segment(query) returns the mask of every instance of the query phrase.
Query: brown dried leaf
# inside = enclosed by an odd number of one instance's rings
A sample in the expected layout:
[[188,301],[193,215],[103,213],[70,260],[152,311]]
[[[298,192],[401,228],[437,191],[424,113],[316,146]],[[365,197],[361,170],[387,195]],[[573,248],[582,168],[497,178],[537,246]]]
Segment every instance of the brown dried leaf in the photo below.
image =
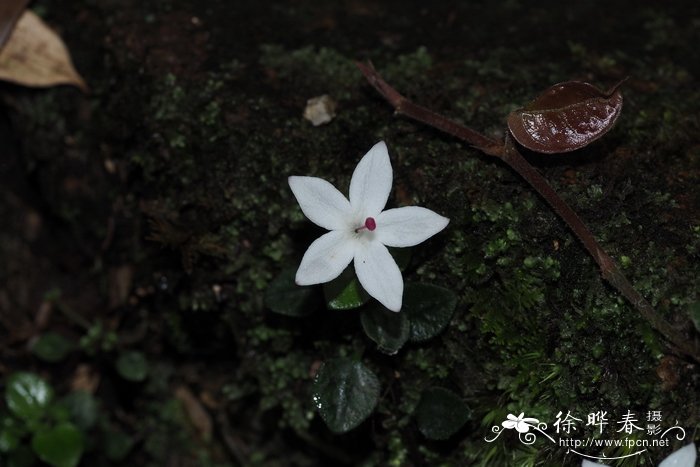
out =
[[0,2],[0,50],[10,36],[10,35],[17,21],[25,10],[29,0],[4,0]]
[[45,87],[63,84],[74,85],[86,91],[88,86],[74,68],[68,50],[58,35],[54,32],[33,12],[26,10],[18,21],[7,42],[0,52],[0,79],[31,87]]

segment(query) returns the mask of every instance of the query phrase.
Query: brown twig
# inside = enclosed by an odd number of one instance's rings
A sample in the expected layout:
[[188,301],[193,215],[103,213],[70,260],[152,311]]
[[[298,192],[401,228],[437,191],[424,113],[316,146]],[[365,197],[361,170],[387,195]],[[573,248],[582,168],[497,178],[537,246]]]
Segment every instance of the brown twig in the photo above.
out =
[[696,338],[688,338],[664,319],[634,288],[611,257],[600,246],[593,235],[576,213],[566,202],[561,199],[544,177],[527,162],[517,149],[509,135],[501,143],[453,121],[428,109],[415,104],[403,96],[382,79],[371,63],[366,64],[357,62],[358,67],[368,81],[394,108],[397,113],[426,124],[465,141],[486,154],[499,158],[520,175],[543,197],[561,219],[568,225],[597,263],[604,279],[620,292],[640,313],[647,322],[658,331],[680,352],[700,362],[700,341]]

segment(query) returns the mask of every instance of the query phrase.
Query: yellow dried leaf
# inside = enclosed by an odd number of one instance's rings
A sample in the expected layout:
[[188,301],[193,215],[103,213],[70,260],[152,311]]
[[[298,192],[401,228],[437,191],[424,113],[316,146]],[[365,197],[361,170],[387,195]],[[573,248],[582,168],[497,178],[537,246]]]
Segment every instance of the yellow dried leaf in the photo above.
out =
[[20,18],[7,42],[0,52],[0,79],[31,87],[45,87],[63,84],[74,85],[86,91],[87,87],[84,81],[74,68],[68,50],[58,35],[54,32],[33,12],[26,10]]

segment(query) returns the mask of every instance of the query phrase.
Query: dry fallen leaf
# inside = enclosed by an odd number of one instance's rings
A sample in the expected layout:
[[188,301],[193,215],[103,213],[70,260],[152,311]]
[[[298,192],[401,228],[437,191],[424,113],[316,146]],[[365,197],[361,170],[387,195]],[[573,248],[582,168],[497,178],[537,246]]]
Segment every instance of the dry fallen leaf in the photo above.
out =
[[26,8],[28,0],[4,0],[0,2],[0,50],[2,48],[9,37],[16,23]]
[[84,81],[74,68],[68,50],[58,35],[54,32],[33,12],[26,10],[18,21],[7,42],[0,52],[0,79],[31,87],[45,87],[63,84],[74,85],[86,91],[87,87]]

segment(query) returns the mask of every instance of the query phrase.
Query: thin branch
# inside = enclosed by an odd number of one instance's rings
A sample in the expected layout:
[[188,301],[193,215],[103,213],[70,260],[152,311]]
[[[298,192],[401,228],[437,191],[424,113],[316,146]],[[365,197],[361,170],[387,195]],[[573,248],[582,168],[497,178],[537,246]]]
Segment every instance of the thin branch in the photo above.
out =
[[464,140],[476,148],[489,155],[498,156],[502,151],[503,145],[497,141],[452,121],[428,109],[415,104],[400,94],[385,82],[376,71],[371,63],[367,64],[356,62],[356,64],[373,87],[392,105],[398,114],[402,114]]
[[357,66],[369,82],[394,108],[397,113],[426,124],[465,141],[486,154],[499,158],[520,175],[543,197],[556,213],[571,229],[599,266],[603,278],[622,294],[639,312],[648,323],[658,331],[680,352],[700,362],[700,341],[696,338],[690,339],[664,319],[634,288],[621,271],[617,264],[598,243],[593,235],[576,213],[554,190],[544,177],[527,162],[517,149],[508,134],[504,143],[500,143],[482,134],[453,121],[428,109],[415,104],[403,96],[382,79],[371,63],[366,64],[357,62]]

